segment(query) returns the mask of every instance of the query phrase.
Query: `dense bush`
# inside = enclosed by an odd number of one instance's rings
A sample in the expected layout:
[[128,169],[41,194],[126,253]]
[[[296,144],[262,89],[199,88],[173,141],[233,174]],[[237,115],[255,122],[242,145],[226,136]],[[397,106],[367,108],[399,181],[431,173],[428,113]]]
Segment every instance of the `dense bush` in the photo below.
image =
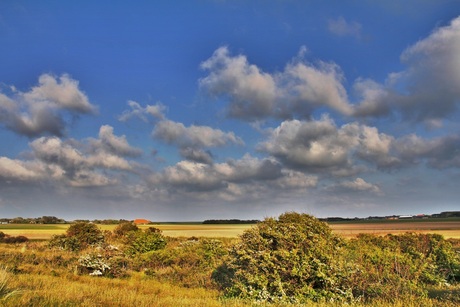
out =
[[88,247],[93,246],[104,243],[104,236],[102,231],[95,224],[86,222],[77,222],[69,227],[64,235],[54,235],[49,242],[49,246],[72,251],[78,251],[84,249]]
[[139,260],[139,264],[144,266],[145,272],[155,276],[160,279],[168,281],[180,285],[190,287],[216,287],[211,278],[213,272],[222,262],[223,257],[227,254],[227,250],[221,240],[192,238],[185,241],[177,242],[169,242],[167,247],[164,249],[145,254]]
[[241,242],[233,247],[225,264],[216,271],[214,278],[219,281],[229,296],[236,296],[259,301],[300,303],[312,300],[342,300],[351,298],[351,290],[347,284],[348,268],[343,260],[342,251],[344,244],[341,239],[334,235],[326,224],[307,214],[285,213],[277,219],[268,218],[251,229],[244,232],[241,238]]
[[138,231],[139,229],[134,223],[130,222],[126,222],[119,224],[113,231],[116,237],[122,237],[131,231]]
[[132,255],[144,253],[161,249],[166,246],[166,242],[165,238],[162,234],[161,231],[157,231],[156,228],[151,227],[152,229],[149,228],[144,231],[130,231],[126,233],[124,240],[126,247],[125,251],[128,255]]
[[409,296],[425,296],[427,285],[443,284],[455,280],[460,274],[459,258],[448,241],[444,240],[442,236],[434,234],[419,234],[407,233],[402,235],[388,235],[384,237],[369,235],[360,235],[355,239],[350,240],[346,249],[348,261],[354,263],[358,268],[349,278],[349,283],[353,288],[353,292],[356,297],[362,297],[366,300],[374,298],[382,298],[390,301]]

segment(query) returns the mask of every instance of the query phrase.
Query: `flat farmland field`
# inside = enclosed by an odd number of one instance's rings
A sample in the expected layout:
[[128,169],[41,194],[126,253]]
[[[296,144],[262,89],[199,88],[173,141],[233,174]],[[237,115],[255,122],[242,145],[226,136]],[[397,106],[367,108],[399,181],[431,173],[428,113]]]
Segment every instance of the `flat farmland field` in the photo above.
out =
[[161,230],[165,236],[178,237],[203,237],[230,238],[234,238],[243,233],[247,229],[253,226],[252,224],[177,224],[165,224],[142,226],[140,228],[146,228],[150,226],[156,227]]
[[423,233],[434,233],[442,235],[446,238],[451,238],[460,239],[460,218],[449,218],[443,219],[424,219],[402,220],[368,220],[358,221],[336,222],[330,222],[329,225],[335,234],[336,233],[347,238],[351,238],[361,233],[378,235],[395,234],[400,234],[408,232]]
[[[437,219],[415,220],[368,220],[337,222],[330,222],[329,225],[334,233],[346,238],[351,238],[361,233],[373,234],[376,235],[399,234],[408,232],[425,233],[436,233],[442,235],[446,238],[453,238],[460,239],[460,218],[454,219]],[[176,237],[203,237],[226,238],[235,238],[246,230],[253,226],[253,224],[211,224],[189,223],[161,223],[150,225],[141,225],[140,228],[143,229],[150,227],[155,227],[161,230],[165,236]],[[42,240],[50,239],[53,235],[65,233],[70,224],[0,224],[0,231],[12,236],[27,236],[29,239]],[[107,230],[111,231],[118,225],[97,225],[102,230]]]

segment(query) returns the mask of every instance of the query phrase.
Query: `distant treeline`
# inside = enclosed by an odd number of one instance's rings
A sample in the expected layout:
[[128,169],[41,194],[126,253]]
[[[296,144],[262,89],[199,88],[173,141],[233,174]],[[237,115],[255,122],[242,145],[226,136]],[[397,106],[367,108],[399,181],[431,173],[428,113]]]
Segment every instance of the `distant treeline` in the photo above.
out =
[[206,220],[202,223],[205,224],[255,224],[261,221],[257,220],[248,220],[230,219],[209,219],[211,220]]
[[460,211],[448,211],[446,212],[442,212],[438,214],[433,214],[432,217],[446,218],[453,217],[460,217]]
[[[132,220],[118,219],[101,219],[87,220],[81,219],[69,221],[53,216],[41,216],[43,217],[31,218],[16,217],[14,218],[0,218],[0,224],[67,224],[79,222],[90,222],[96,224],[103,224],[108,225],[119,224],[127,222],[133,222]],[[330,222],[350,221],[367,220],[399,219],[403,219],[438,218],[460,218],[460,211],[446,211],[440,213],[428,215],[400,216],[395,215],[389,216],[370,216],[366,218],[349,218],[335,217],[319,218],[319,220]],[[255,224],[261,221],[259,220],[251,220],[229,219],[210,219],[202,222],[202,224]]]
[[82,220],[82,219],[71,221],[67,221],[63,219],[52,216],[43,216],[36,218],[25,218],[21,217],[9,218],[0,218],[0,223],[17,224],[67,224],[79,222],[90,222],[96,224],[103,224],[107,225],[114,224],[119,224],[127,222],[133,222],[123,219],[108,219]]

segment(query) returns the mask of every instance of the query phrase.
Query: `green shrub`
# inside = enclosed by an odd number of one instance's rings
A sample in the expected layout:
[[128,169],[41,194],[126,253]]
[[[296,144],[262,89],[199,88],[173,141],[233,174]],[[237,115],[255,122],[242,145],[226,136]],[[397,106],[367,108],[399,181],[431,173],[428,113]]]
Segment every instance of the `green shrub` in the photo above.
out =
[[417,296],[422,297],[426,296],[426,290],[428,285],[442,284],[453,281],[459,276],[459,257],[452,248],[451,244],[438,234],[421,234],[408,233],[401,235],[389,235],[382,237],[370,235],[360,235],[355,239],[348,241],[347,258],[349,262],[355,263],[358,269],[349,277],[349,282],[353,287],[354,296],[360,296],[367,300],[375,298],[381,298],[392,301],[411,296]]
[[141,259],[144,271],[160,279],[180,285],[188,287],[217,287],[211,278],[214,270],[222,263],[223,257],[227,254],[227,250],[224,246],[222,240],[210,239],[196,239],[179,242],[169,242],[167,248],[142,255]]
[[166,246],[166,241],[164,237],[161,232],[154,232],[148,230],[144,231],[131,231],[126,234],[124,242],[126,246],[125,252],[130,255],[140,254],[161,249]]
[[348,278],[349,283],[353,290],[354,297],[359,297],[367,301],[377,298],[383,299],[391,302],[400,298],[413,295],[418,296],[424,296],[425,294],[423,287],[419,282],[420,276],[424,268],[420,262],[416,262],[407,254],[402,253],[398,251],[397,245],[385,238],[368,235],[361,235],[357,238],[348,242],[347,255],[347,259],[350,263],[354,263],[357,268]]
[[394,235],[387,235],[388,239],[395,242],[398,246],[402,253],[409,254],[412,259],[423,261],[425,269],[421,277],[423,283],[434,284],[456,281],[460,276],[460,259],[459,255],[453,248],[451,243],[438,234],[421,234],[407,233],[405,234],[396,236]]
[[53,247],[66,250],[73,251],[77,251],[85,249],[91,246],[95,246],[104,242],[104,236],[101,230],[94,224],[86,222],[79,222],[74,224],[73,224],[67,229],[66,234],[62,235],[55,235],[50,239],[49,243],[49,247]]
[[214,274],[215,280],[221,283],[228,296],[236,296],[259,301],[301,303],[310,301],[351,299],[351,291],[347,284],[348,268],[343,260],[342,253],[343,242],[340,238],[334,235],[326,223],[320,221],[309,215],[290,212],[283,214],[277,219],[268,218],[251,229],[244,232],[241,238],[241,242],[231,249],[228,260]]
[[113,230],[113,232],[117,238],[118,236],[119,238],[125,236],[128,232],[132,231],[136,231],[140,230],[134,223],[130,222],[125,222],[120,224]]

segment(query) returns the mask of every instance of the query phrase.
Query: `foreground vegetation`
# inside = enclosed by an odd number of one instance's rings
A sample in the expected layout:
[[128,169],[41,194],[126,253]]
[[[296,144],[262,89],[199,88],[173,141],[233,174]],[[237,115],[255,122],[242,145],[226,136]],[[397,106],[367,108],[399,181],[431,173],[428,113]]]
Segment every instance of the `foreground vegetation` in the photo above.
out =
[[247,230],[238,238],[167,237],[155,226],[141,229],[130,223],[121,224],[111,230],[103,230],[94,224],[82,222],[71,225],[63,234],[53,236],[51,240],[0,244],[0,304],[11,306],[196,306],[299,305],[339,305],[346,304],[356,306],[455,306],[460,304],[460,275],[459,240],[445,240],[441,235],[408,233],[400,235],[379,236],[364,234],[348,241],[334,234],[328,225],[306,214],[286,213],[277,219],[269,218]]

